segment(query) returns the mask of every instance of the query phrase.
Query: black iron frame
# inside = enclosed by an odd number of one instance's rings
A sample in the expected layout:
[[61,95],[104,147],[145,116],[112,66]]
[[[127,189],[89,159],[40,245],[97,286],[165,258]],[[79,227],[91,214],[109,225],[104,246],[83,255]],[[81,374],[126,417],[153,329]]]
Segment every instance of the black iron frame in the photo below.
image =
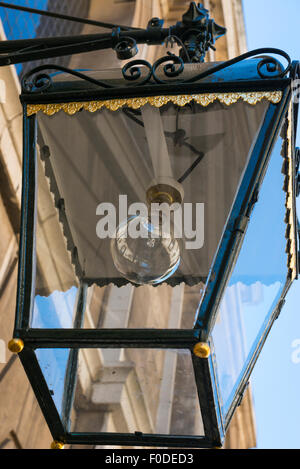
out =
[[[24,147],[22,219],[18,303],[14,336],[23,339],[25,346],[20,357],[54,438],[69,444],[92,444],[176,447],[195,447],[202,448],[220,446],[224,439],[225,432],[268,333],[278,313],[278,307],[274,312],[240,383],[227,416],[222,415],[219,399],[219,393],[213,357],[202,359],[193,355],[192,351],[195,344],[200,341],[209,341],[218,303],[222,296],[230,270],[242,241],[243,235],[240,230],[234,228],[236,221],[245,215],[253,202],[253,195],[263,178],[264,171],[280,126],[291,98],[291,80],[286,78],[268,80],[268,87],[262,78],[252,82],[224,83],[210,83],[208,87],[216,92],[225,91],[241,91],[256,90],[282,90],[283,98],[279,104],[270,104],[263,127],[252,155],[245,178],[238,195],[224,234],[225,245],[221,244],[208,284],[210,293],[205,295],[195,328],[191,330],[103,330],[72,329],[67,330],[47,329],[30,329],[30,314],[33,297],[32,290],[34,265],[32,261],[34,257],[35,196],[36,178],[35,174],[36,116],[26,117],[27,104],[46,102],[61,102],[61,93],[53,91],[38,93],[23,93],[21,97],[24,107]],[[64,426],[56,409],[33,350],[40,348],[69,348],[75,350],[82,348],[164,348],[187,349],[191,351],[206,437],[133,434],[79,433],[68,432],[66,417]],[[156,95],[167,94],[173,95],[181,92],[176,83],[167,85],[155,85],[152,93]],[[149,96],[149,85],[130,88],[135,96]],[[192,86],[190,93],[207,91],[207,83],[200,82]],[[80,100],[85,101],[87,92],[94,99],[99,99],[97,90],[86,90]],[[101,96],[111,97],[111,90],[101,90]],[[124,97],[124,89],[117,89],[114,96]],[[290,284],[288,279],[281,300],[283,300]]]

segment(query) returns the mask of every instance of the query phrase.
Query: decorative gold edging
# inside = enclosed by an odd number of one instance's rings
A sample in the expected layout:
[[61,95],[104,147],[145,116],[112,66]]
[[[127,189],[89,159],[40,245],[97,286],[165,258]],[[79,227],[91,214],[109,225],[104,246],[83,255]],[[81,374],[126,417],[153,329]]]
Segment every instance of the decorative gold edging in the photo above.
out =
[[294,165],[293,156],[293,110],[292,103],[290,103],[287,119],[285,125],[285,132],[282,156],[284,157],[283,174],[285,174],[284,189],[286,193],[286,212],[285,221],[287,225],[286,234],[287,243],[286,247],[287,259],[287,264],[289,271],[289,275],[292,281],[297,278],[297,247],[295,235],[296,231],[294,215],[294,198],[293,175],[295,170]]
[[158,108],[170,102],[183,107],[187,104],[193,101],[205,107],[217,100],[222,103],[228,106],[234,104],[240,99],[251,105],[255,105],[259,102],[265,99],[274,104],[280,103],[282,96],[282,91],[273,91],[269,92],[253,92],[231,93],[216,93],[200,94],[171,96],[159,96],[134,98],[118,99],[97,101],[79,102],[64,103],[44,104],[27,104],[27,116],[30,116],[40,111],[49,116],[53,115],[61,110],[72,116],[82,109],[92,112],[105,108],[111,111],[115,111],[125,106],[134,109],[138,109],[144,105],[149,104]]

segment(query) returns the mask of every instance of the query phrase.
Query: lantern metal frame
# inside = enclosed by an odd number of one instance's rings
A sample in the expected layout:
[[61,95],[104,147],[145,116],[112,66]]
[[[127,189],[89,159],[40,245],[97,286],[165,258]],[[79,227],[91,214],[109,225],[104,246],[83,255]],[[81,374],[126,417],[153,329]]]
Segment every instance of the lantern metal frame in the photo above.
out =
[[[152,65],[145,61],[135,60],[123,66],[123,76],[132,86],[114,86],[92,79],[86,74],[50,64],[36,68],[23,77],[21,100],[23,107],[23,179],[18,284],[14,339],[24,345],[19,352],[19,356],[54,439],[63,443],[70,444],[205,448],[218,447],[223,444],[226,431],[234,411],[240,402],[255,363],[270,330],[279,313],[292,280],[298,273],[299,267],[297,258],[293,274],[287,270],[287,280],[282,294],[246,368],[226,416],[222,415],[219,397],[220,393],[213,355],[199,357],[194,352],[194,346],[201,342],[212,347],[210,336],[220,301],[243,239],[274,143],[287,113],[289,106],[293,106],[293,135],[291,154],[293,169],[293,199],[295,208],[296,180],[296,159],[295,140],[298,106],[292,99],[293,80],[300,77],[298,62],[291,62],[287,54],[277,49],[265,48],[250,52],[227,62],[215,66],[188,80],[180,80],[180,75],[184,68],[183,58],[172,55],[162,58]],[[201,94],[210,93],[257,93],[261,92],[282,92],[281,102],[269,106],[232,208],[207,283],[207,287],[197,315],[194,329],[189,330],[129,329],[81,329],[80,325],[84,311],[84,295],[80,296],[74,329],[32,329],[29,324],[34,298],[36,191],[37,181],[36,168],[37,119],[35,114],[28,116],[27,111],[29,106],[117,99]],[[74,366],[69,367],[66,379],[66,405],[62,417],[58,413],[35,353],[38,348],[68,348],[74,351],[74,365],[76,361],[76,350],[82,348],[123,348],[188,349],[191,353],[205,436],[152,435],[139,432],[133,434],[76,432],[70,432],[68,426],[74,391]],[[45,40],[19,41],[8,41],[0,46],[0,53],[7,52],[11,54],[0,59],[0,66],[32,59],[32,53],[41,58],[116,46],[120,38],[126,34],[115,29],[107,38],[90,38],[89,45],[78,45],[79,37],[72,42],[70,38],[47,40],[45,50]],[[137,38],[140,42],[157,44],[170,36],[170,30],[163,30],[161,23],[150,24],[147,30],[127,31],[126,36]],[[248,68],[242,69],[247,59],[264,53],[278,53],[289,61],[286,69],[273,57],[261,57],[251,62],[253,74],[247,75]],[[43,72],[52,69],[69,73],[83,80],[68,82],[55,82],[49,74]],[[157,68],[164,64],[164,80],[156,74]],[[186,33],[186,26],[177,25],[176,34]],[[190,51],[194,47],[192,34],[186,46]],[[148,70],[147,76],[141,74],[141,65]],[[40,49],[30,51],[24,50],[31,45]],[[297,232],[292,235],[296,243]]]
[[[292,98],[291,78],[256,79],[251,81],[239,80],[234,83],[234,71],[230,79],[213,82],[198,82],[188,87],[184,84],[185,94],[204,93],[234,92],[282,91],[282,98],[279,104],[270,104],[262,127],[233,207],[207,284],[208,286],[202,302],[194,329],[190,330],[105,329],[99,330],[79,329],[30,329],[30,316],[33,300],[34,238],[36,194],[36,148],[37,128],[36,115],[27,116],[27,105],[61,102],[62,94],[67,102],[71,99],[78,101],[124,98],[124,89],[110,90],[87,89],[85,82],[79,90],[71,89],[67,92],[56,91],[61,85],[52,85],[51,91],[35,92],[23,92],[21,98],[24,108],[24,141],[22,213],[18,290],[18,299],[14,337],[22,340],[25,346],[19,356],[47,421],[54,439],[70,444],[88,444],[144,446],[193,447],[201,448],[221,446],[224,440],[225,433],[235,409],[240,401],[255,362],[274,321],[278,315],[291,280],[288,276],[281,299],[276,307],[249,363],[244,376],[238,388],[229,411],[225,419],[221,412],[218,396],[219,392],[212,355],[207,358],[199,358],[192,351],[197,342],[210,342],[210,334],[215,319],[216,311],[230,271],[238,252],[263,175],[271,150]],[[191,353],[205,432],[205,437],[143,434],[75,433],[68,431],[66,427],[69,416],[60,417],[55,406],[34,352],[35,348],[130,348],[189,349]],[[182,93],[182,86],[176,83],[130,87],[130,97],[177,95]],[[72,400],[74,380],[74,370],[70,369],[66,381],[67,392]],[[67,407],[70,412],[70,401]]]

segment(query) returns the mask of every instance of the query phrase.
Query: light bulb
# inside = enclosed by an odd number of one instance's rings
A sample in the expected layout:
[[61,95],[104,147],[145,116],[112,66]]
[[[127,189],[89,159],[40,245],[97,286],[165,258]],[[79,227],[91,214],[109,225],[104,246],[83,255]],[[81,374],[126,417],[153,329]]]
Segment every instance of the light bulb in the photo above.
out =
[[[139,284],[158,284],[163,282],[175,272],[179,266],[180,262],[180,249],[179,240],[174,238],[171,233],[164,231],[161,216],[156,223],[149,218],[138,215],[129,218],[117,228],[115,237],[111,241],[111,252],[114,264],[116,268],[125,278],[134,283]],[[131,237],[129,233],[136,232],[137,226],[139,230],[140,236],[136,237]]]

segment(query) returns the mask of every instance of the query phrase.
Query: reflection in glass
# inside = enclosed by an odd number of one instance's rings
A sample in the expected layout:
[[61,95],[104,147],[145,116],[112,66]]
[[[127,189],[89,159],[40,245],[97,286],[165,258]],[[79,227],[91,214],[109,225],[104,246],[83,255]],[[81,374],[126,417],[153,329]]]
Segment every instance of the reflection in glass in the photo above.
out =
[[70,352],[70,349],[37,349],[35,353],[45,379],[49,390],[58,412],[61,416],[63,409],[64,396],[66,380],[66,375]]
[[[190,350],[132,349],[82,349],[78,350],[56,349],[38,349],[36,354],[44,376],[57,409],[68,430],[79,432],[102,432],[133,433],[137,431],[147,433],[202,436],[204,433]],[[70,379],[75,385],[75,393],[70,392]],[[75,360],[71,357],[75,352]]]
[[[181,181],[184,193],[183,204],[192,204],[193,209],[190,219],[191,230],[196,232],[187,241],[192,244],[197,238],[196,204],[201,202],[205,206],[204,245],[199,248],[186,248],[186,219],[183,228],[183,248],[179,267],[169,279],[175,285],[184,282],[192,286],[206,280],[226,220],[250,154],[251,149],[269,104],[263,101],[253,106],[240,101],[230,106],[215,102],[206,107],[194,103],[182,107],[169,103],[157,109],[147,104],[142,109],[134,110],[125,107],[114,112],[104,108],[95,112],[82,111],[71,116],[62,111],[50,116],[38,112],[39,138],[42,152],[48,154],[44,158],[45,172],[49,177],[51,189],[63,203],[57,205],[67,241],[76,247],[77,257],[73,259],[77,270],[82,270],[91,282],[102,286],[114,283],[118,285],[128,283],[113,264],[110,247],[111,240],[109,224],[100,236],[96,226],[107,217],[102,204],[116,209],[108,211],[110,223],[115,229],[128,218],[130,205],[146,202],[146,193],[153,180],[171,176],[176,182]],[[161,134],[149,138],[147,123],[145,119],[146,113],[150,121],[150,130],[158,119]],[[158,158],[158,152],[164,147],[164,158]],[[52,280],[57,284],[63,276]]]
[[64,292],[55,291],[48,296],[42,296],[38,295],[35,297],[33,314],[31,324],[32,328],[73,328],[73,322],[74,312],[77,294],[77,287],[71,287],[68,291]]
[[[76,290],[82,278],[89,286],[83,328],[115,327],[136,328],[192,328],[202,292],[227,218],[256,137],[269,104],[266,100],[253,106],[241,101],[229,106],[216,101],[205,108],[194,102],[182,107],[169,103],[158,109],[147,105],[137,111],[125,107],[114,112],[104,108],[95,112],[82,111],[71,116],[62,111],[50,116],[38,112],[38,172],[35,303],[31,323],[32,327],[73,327],[76,308]],[[165,282],[159,286],[148,285],[136,287],[129,283],[125,295],[121,290],[128,280],[137,281],[135,269],[122,254],[125,246],[120,244],[121,256],[117,256],[119,270],[114,265],[109,237],[100,239],[97,234],[97,227],[100,220],[97,210],[99,204],[106,203],[116,209],[115,229],[130,215],[127,210],[122,211],[121,195],[126,202],[127,209],[133,204],[145,201],[147,188],[160,172],[166,170],[182,185],[184,193],[183,206],[183,239],[175,239],[175,246],[154,240],[158,248],[153,256],[152,239],[144,252],[144,240],[140,239],[143,255],[138,256],[142,281],[152,273]],[[172,306],[173,287],[185,283],[182,301],[182,310],[174,322]],[[159,125],[166,158],[161,163],[159,142],[149,139],[148,131],[152,131],[154,117]],[[204,222],[198,223],[196,204],[204,205]],[[184,204],[190,204],[189,233],[184,215],[189,214]],[[136,244],[125,252],[136,250]],[[186,241],[194,247],[186,248]],[[201,238],[205,244],[195,242]],[[145,119],[146,113],[149,117],[147,125]]]
[[265,178],[260,191],[259,200],[254,208],[239,256],[221,302],[216,322],[212,335],[217,371],[217,376],[220,387],[223,404],[223,413],[226,415],[242,375],[269,320],[280,298],[286,281],[287,271],[285,249],[286,245],[285,234],[286,226],[284,222],[285,216],[285,194],[283,190],[283,177],[281,173],[282,161],[280,154],[280,142],[278,142],[273,152]]

